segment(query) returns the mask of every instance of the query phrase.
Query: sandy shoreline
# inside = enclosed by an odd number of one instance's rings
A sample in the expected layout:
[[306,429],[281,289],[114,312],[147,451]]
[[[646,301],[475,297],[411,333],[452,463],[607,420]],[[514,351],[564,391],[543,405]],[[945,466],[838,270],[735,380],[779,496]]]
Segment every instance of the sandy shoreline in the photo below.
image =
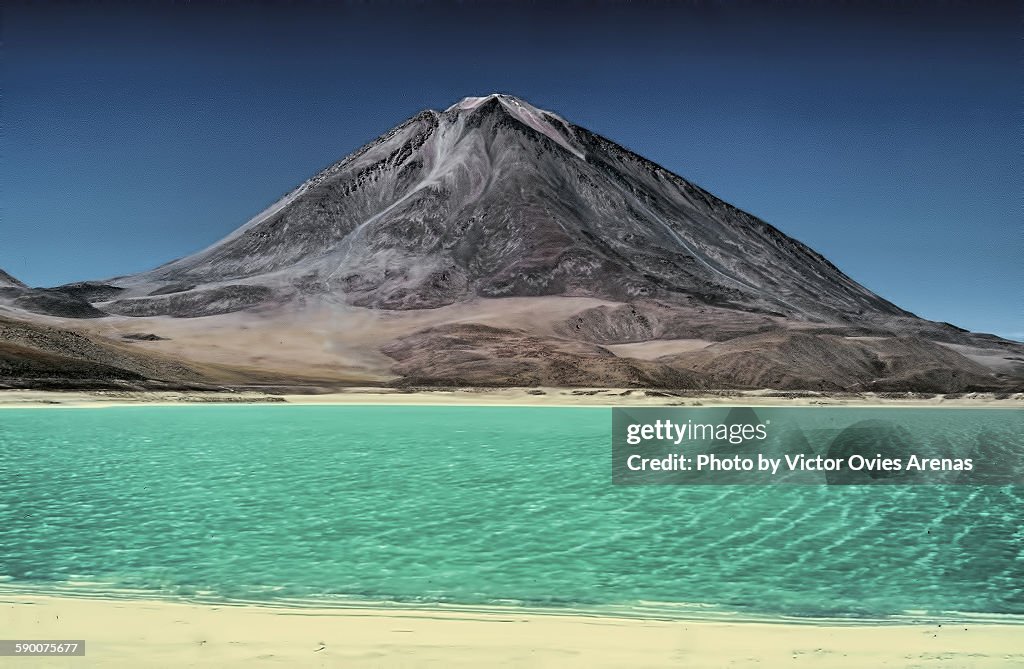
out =
[[315,394],[300,394],[288,392],[232,391],[132,391],[108,390],[82,391],[0,390],[0,408],[67,407],[83,408],[112,406],[197,404],[201,403],[325,405],[484,406],[576,406],[580,407],[645,406],[741,406],[804,407],[808,406],[849,407],[884,407],[999,408],[1024,409],[1024,393],[1001,395],[990,393],[968,393],[955,395],[913,396],[869,393],[838,395],[803,393],[788,394],[769,391],[733,391],[706,394],[674,393],[670,391],[604,388],[582,389],[553,388],[437,389],[412,391],[376,387],[372,388],[352,388],[334,392]]
[[777,622],[669,621],[571,615],[551,615],[514,611],[470,613],[442,610],[362,609],[298,609],[249,606],[225,606],[140,600],[89,599],[0,593],[0,627],[8,639],[85,639],[86,657],[7,660],[11,666],[52,667],[96,666],[109,667],[216,667],[271,666],[294,667],[472,667],[497,666],[538,667],[767,667],[790,666],[851,668],[878,667],[1007,667],[1024,665],[1024,636],[1021,625],[982,623],[850,625]]

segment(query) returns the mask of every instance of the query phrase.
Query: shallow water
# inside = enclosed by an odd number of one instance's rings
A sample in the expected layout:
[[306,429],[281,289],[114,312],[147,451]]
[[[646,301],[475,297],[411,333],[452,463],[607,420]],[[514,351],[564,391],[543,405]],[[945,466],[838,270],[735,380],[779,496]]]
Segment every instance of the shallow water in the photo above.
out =
[[[157,596],[336,603],[352,600],[573,607],[632,607],[669,611],[680,605],[702,605],[713,611],[771,615],[875,617],[917,613],[1024,614],[1024,488],[1011,486],[612,486],[609,409],[575,408],[192,406],[8,410],[0,412],[0,574],[7,588],[142,592]],[[1007,431],[1021,444],[1021,412],[997,410],[885,409],[885,417],[927,425]],[[872,415],[867,409],[813,409],[820,418],[833,411]]]

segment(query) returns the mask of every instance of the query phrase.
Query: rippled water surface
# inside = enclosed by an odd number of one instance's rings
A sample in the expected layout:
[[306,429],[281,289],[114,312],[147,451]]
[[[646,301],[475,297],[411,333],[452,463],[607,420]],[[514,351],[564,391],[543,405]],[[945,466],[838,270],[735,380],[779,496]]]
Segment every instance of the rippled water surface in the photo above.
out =
[[[883,616],[911,612],[1024,613],[1024,488],[1004,486],[827,487],[823,486],[612,486],[610,466],[610,410],[574,408],[198,406],[9,410],[0,411],[0,578],[9,587],[139,590],[159,596],[199,596],[254,600],[375,600],[576,607],[706,605],[720,611],[817,616]],[[1021,438],[1020,412],[992,410],[885,410],[886,414],[931,426],[978,424]]]

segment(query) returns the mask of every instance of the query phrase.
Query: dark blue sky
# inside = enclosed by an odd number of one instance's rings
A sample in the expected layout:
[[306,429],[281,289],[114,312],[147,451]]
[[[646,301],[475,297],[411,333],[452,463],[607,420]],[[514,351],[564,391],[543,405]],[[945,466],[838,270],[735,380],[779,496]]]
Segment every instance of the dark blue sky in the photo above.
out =
[[1021,12],[1019,4],[975,3],[812,4],[718,3],[639,5],[460,4],[320,5],[124,5],[98,2],[81,6],[9,3],[4,12],[1,267],[34,286],[137,272],[199,249],[224,235],[307,177],[424,108],[445,108],[463,96],[510,92],[598,132],[680,174],[810,245],[868,288],[924,317],[1024,339],[1024,247]]

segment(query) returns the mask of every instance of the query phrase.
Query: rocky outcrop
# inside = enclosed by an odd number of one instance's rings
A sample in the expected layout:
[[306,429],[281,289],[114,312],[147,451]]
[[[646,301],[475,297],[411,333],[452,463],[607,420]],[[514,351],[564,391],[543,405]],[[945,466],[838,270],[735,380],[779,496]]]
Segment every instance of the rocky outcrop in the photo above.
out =
[[87,284],[75,284],[71,286],[55,289],[31,288],[0,269],[0,304],[7,304],[16,309],[36,314],[69,318],[100,318],[108,314],[93,306],[88,300],[89,294],[79,290]]
[[186,364],[163,356],[129,350],[100,336],[13,319],[0,316],[0,387],[70,388],[75,387],[145,387],[145,383],[154,382],[164,387],[200,387],[208,380],[205,375]]
[[28,287],[23,283],[16,279],[5,271],[0,268],[0,289],[7,288],[16,288],[20,289]]
[[69,318],[101,318],[107,315],[84,299],[55,290],[39,289],[29,289],[24,291],[13,300],[12,305],[17,308],[34,313]]
[[599,346],[539,337],[520,330],[493,327],[477,324],[454,324],[424,330],[399,339],[385,346],[382,350],[397,361],[395,372],[403,376],[398,385],[499,386],[550,386],[573,387],[592,386],[698,388],[708,387],[703,374],[673,368],[665,364],[617,357]]
[[105,304],[104,308],[110,313],[131,316],[149,316],[198,317],[235,312],[250,307],[266,303],[273,298],[274,292],[266,286],[252,285],[227,285],[201,290],[193,290],[146,298],[121,299]]
[[773,332],[737,338],[713,345],[701,350],[662,358],[658,361],[677,368],[707,375],[716,386],[834,391],[886,391],[957,392],[998,388],[1009,390],[1016,384],[1012,378],[1002,378],[964,356],[938,344],[915,337],[851,337],[813,332]]

